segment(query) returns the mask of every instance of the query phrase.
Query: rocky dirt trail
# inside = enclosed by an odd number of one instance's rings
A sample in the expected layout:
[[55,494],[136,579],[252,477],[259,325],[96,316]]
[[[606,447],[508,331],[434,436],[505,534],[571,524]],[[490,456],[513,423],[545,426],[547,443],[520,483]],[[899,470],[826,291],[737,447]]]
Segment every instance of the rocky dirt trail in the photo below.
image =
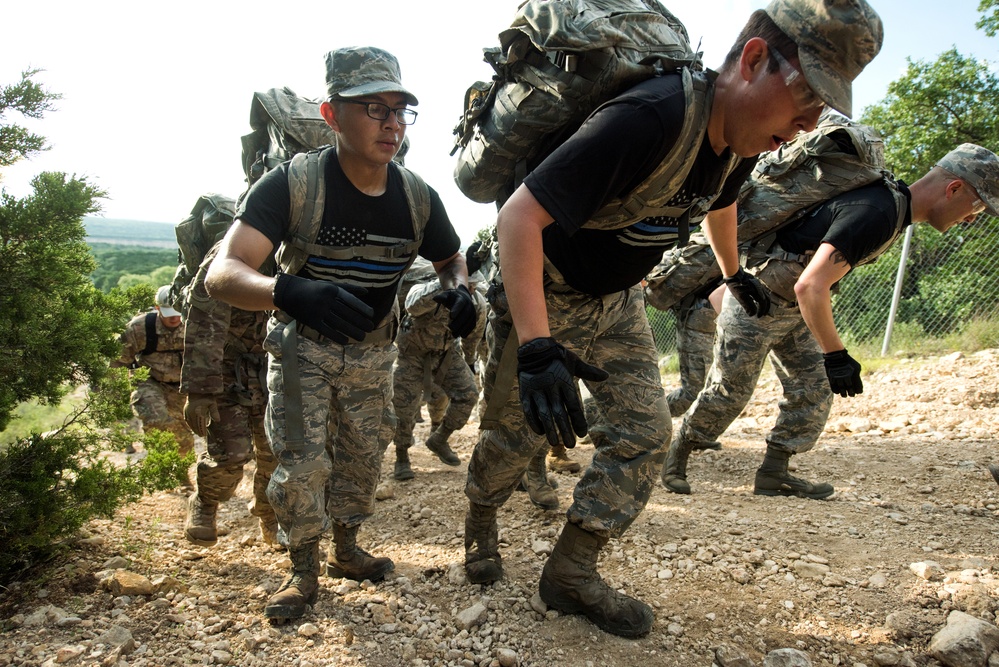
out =
[[[124,509],[114,521],[92,521],[76,546],[29,580],[0,593],[0,665],[268,665],[462,665],[656,665],[740,667],[827,666],[999,665],[997,620],[999,605],[999,489],[985,466],[999,459],[999,350],[903,362],[866,376],[863,399],[836,399],[833,416],[817,448],[796,458],[800,476],[832,482],[838,491],[827,502],[753,496],[753,474],[762,458],[766,428],[774,418],[779,384],[768,370],[747,410],[722,438],[723,450],[696,454],[689,469],[693,495],[676,496],[659,487],[643,514],[622,540],[612,541],[601,558],[600,571],[615,586],[654,605],[658,620],[647,639],[627,640],[607,635],[582,619],[547,610],[535,594],[540,571],[564,520],[563,512],[542,512],[517,493],[500,513],[505,579],[491,588],[468,584],[462,570],[465,465],[446,469],[424,447],[414,448],[416,480],[383,485],[375,517],[363,526],[359,540],[369,551],[395,559],[396,571],[378,585],[323,578],[318,604],[301,622],[271,627],[261,615],[262,604],[281,582],[288,563],[286,555],[262,543],[247,508],[250,475],[220,514],[224,535],[213,549],[193,547],[182,536],[186,497],[180,492],[156,494]],[[949,658],[932,639],[949,621],[966,627],[986,648]],[[477,432],[472,423],[452,438],[456,450],[467,463]],[[574,476],[557,475],[563,509],[570,503]],[[593,450],[584,444],[571,455],[585,461]],[[389,480],[393,455],[390,448],[383,471]]]

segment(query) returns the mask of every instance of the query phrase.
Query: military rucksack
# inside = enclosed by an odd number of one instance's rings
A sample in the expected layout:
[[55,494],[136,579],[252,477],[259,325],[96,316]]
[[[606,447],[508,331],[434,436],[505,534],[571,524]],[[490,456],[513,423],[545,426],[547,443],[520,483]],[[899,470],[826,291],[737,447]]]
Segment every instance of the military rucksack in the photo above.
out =
[[410,290],[415,285],[427,283],[438,277],[436,271],[431,262],[421,257],[416,257],[413,263],[404,274],[399,284],[398,299],[401,314],[405,311],[405,301]]
[[175,307],[182,312],[186,312],[188,304],[188,288],[210,248],[223,237],[232,224],[235,215],[236,201],[223,195],[210,193],[198,198],[189,216],[174,227],[178,245],[178,265],[171,287],[170,296]]
[[[454,176],[459,189],[474,202],[503,202],[526,175],[528,162],[537,163],[576,130],[598,106],[636,84],[656,75],[681,70],[687,74],[684,87],[689,107],[705,96],[691,93],[690,71],[702,70],[700,55],[691,49],[685,26],[656,0],[528,0],[522,4],[510,28],[499,34],[500,47],[484,48],[484,60],[496,70],[491,83],[476,82],[466,91],[463,115],[454,130],[456,140],[452,154],[458,153]],[[677,146],[698,148],[706,116],[700,112],[689,115]],[[691,160],[674,160],[672,164],[688,164]]]
[[[243,168],[248,186],[252,185],[270,170],[287,161],[297,154],[329,145],[335,145],[336,139],[335,133],[322,116],[320,110],[322,101],[300,97],[288,87],[282,87],[254,93],[251,101],[250,124],[253,131],[241,138]],[[406,136],[395,161],[402,165],[410,143]]]
[[[814,131],[801,134],[777,150],[761,157],[749,179],[743,184],[738,200],[738,240],[744,256],[753,248],[765,252],[772,245],[779,230],[801,219],[833,197],[880,180],[893,185],[893,178],[885,168],[882,138],[875,130],[830,111],[822,115]],[[684,298],[721,277],[721,272],[705,236],[697,233],[685,247],[679,247],[666,254],[663,260],[650,274],[647,280],[646,297],[650,305],[665,310],[681,302]]]
[[271,89],[253,94],[249,120],[252,132],[241,138],[243,167],[248,186],[252,185],[267,172],[299,153],[335,143],[335,134],[323,118],[319,110],[321,102],[300,97],[288,87]]

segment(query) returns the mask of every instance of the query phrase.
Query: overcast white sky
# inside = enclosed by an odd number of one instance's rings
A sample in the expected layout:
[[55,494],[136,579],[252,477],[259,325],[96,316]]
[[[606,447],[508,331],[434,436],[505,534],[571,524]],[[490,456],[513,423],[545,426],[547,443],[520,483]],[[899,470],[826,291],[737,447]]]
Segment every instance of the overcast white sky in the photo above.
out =
[[[287,85],[304,97],[320,97],[325,93],[323,56],[332,47],[369,44],[388,49],[400,59],[404,84],[420,98],[418,123],[408,130],[413,144],[406,162],[439,191],[464,244],[495,219],[495,207],[470,203],[453,185],[452,129],[460,114],[464,91],[474,79],[488,79],[492,71],[481,59],[481,48],[496,44],[496,34],[511,22],[519,0],[388,0],[343,2],[184,0],[158,4],[119,1],[11,0],[0,11],[4,25],[0,42],[0,84],[14,83],[24,68],[44,68],[37,80],[63,96],[56,111],[30,126],[47,137],[52,150],[1,171],[0,187],[19,197],[29,193],[29,179],[43,169],[86,175],[109,192],[103,216],[174,223],[184,218],[201,193],[218,192],[236,197],[244,188],[239,137],[249,131],[248,116],[252,92]],[[883,51],[855,82],[854,107],[856,112],[884,97],[888,84],[904,72],[907,58],[930,60],[955,44],[962,53],[996,62],[999,57],[999,38],[989,38],[976,28],[978,0],[870,0],[886,25]],[[717,68],[750,12],[766,4],[765,0],[666,0],[665,4],[684,21],[695,44],[700,40],[707,66]]]

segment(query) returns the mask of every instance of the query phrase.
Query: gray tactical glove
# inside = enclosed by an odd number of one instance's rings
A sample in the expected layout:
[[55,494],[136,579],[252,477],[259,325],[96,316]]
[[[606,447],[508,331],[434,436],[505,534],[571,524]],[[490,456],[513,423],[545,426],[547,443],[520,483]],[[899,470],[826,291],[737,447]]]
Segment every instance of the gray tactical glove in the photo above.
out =
[[312,280],[287,274],[280,274],[275,284],[273,298],[275,306],[303,324],[313,328],[322,335],[340,344],[349,344],[348,337],[358,341],[374,329],[373,309],[357,297],[367,292],[362,288],[348,288],[330,281]]
[[592,381],[602,381],[609,377],[607,372],[584,362],[576,355],[550,337],[533,339],[518,348],[518,375],[521,404],[528,424],[535,433],[546,436],[550,446],[555,447],[561,444],[569,449],[575,447],[575,435],[582,436],[587,433],[587,424],[578,390],[577,378]]
[[737,273],[731,277],[723,278],[722,282],[727,285],[728,289],[741,305],[748,315],[762,317],[769,313],[771,302],[769,291],[756,277],[750,274],[740,267]]

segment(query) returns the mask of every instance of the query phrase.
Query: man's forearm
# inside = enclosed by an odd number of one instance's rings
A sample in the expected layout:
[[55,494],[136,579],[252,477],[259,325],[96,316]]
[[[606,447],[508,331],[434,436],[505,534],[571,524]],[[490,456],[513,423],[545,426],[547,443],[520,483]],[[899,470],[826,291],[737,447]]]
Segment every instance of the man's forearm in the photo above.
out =
[[845,348],[836,328],[831,307],[831,293],[827,290],[823,292],[815,287],[798,291],[798,303],[803,319],[824,353],[837,351]]
[[729,277],[735,275],[740,267],[737,232],[737,218],[734,204],[724,209],[709,212],[703,221],[703,229],[724,276]]
[[206,286],[211,297],[241,309],[251,311],[274,310],[273,293],[275,278],[264,276],[238,259],[220,256],[213,262],[206,278]]

